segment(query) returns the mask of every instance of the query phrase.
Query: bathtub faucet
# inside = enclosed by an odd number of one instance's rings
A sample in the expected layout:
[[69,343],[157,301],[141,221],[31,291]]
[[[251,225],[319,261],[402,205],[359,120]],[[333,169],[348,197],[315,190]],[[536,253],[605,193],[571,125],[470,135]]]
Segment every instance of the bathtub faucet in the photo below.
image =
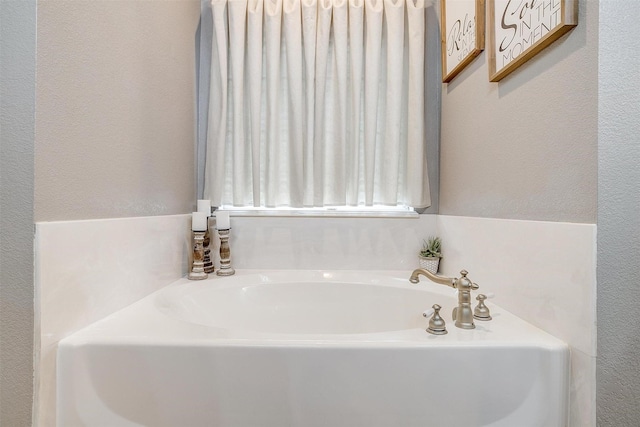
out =
[[453,311],[452,317],[455,322],[456,327],[464,329],[472,329],[476,327],[473,320],[473,310],[471,304],[471,290],[476,290],[480,287],[467,278],[468,271],[464,270],[460,272],[461,278],[450,278],[434,274],[425,269],[420,268],[413,271],[409,280],[414,284],[419,282],[419,276],[423,275],[435,283],[446,285],[458,290],[458,306]]

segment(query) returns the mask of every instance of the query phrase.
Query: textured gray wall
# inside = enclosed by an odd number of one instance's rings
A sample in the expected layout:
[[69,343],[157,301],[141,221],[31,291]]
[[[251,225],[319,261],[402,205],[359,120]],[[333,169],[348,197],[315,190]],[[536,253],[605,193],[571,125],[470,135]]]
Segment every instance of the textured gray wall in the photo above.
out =
[[640,336],[638,314],[640,307],[640,84],[638,78],[640,67],[640,54],[635,43],[640,37],[640,3],[636,0],[601,0],[600,5],[599,159],[598,202],[598,305],[597,412],[598,426],[633,427],[640,425]]
[[38,8],[37,96],[35,210],[36,221],[66,220],[174,214],[192,212],[195,198],[194,168],[195,124],[195,40],[200,8],[200,0],[100,1],[69,0],[65,1],[39,1]]
[[[31,426],[33,383],[33,233],[35,189],[35,219],[39,221],[186,213],[192,209],[194,200],[195,38],[200,6],[199,0],[159,1],[41,1],[36,7],[36,0],[0,0],[0,194],[0,426]],[[38,39],[36,80],[36,34]]]
[[579,0],[579,26],[498,83],[488,82],[488,51],[483,52],[474,62],[443,89],[442,109],[440,199],[440,214],[498,218],[596,223],[597,151],[598,11],[597,0]]
[[0,0],[0,7],[0,426],[18,427],[31,425],[33,374],[33,196],[34,182],[33,173],[35,106],[36,0]]

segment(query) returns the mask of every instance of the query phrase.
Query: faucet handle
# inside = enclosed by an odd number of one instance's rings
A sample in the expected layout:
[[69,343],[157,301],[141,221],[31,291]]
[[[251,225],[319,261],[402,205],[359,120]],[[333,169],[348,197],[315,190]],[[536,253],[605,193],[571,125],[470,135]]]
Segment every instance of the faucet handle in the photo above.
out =
[[490,314],[490,310],[486,306],[484,302],[487,299],[493,297],[493,293],[488,296],[484,294],[479,294],[476,298],[478,301],[478,303],[474,310],[474,314],[473,317],[478,320],[483,321],[488,321],[493,319]]
[[426,317],[433,315],[429,321],[429,327],[425,330],[429,333],[436,335],[443,335],[447,333],[445,322],[442,318],[439,313],[441,306],[437,304],[434,304],[431,309],[428,310],[423,313],[423,316]]
[[453,286],[454,288],[458,289],[462,288],[465,291],[471,290],[475,290],[479,289],[479,285],[472,282],[467,276],[469,272],[463,269],[460,272],[461,277],[459,279],[455,279]]

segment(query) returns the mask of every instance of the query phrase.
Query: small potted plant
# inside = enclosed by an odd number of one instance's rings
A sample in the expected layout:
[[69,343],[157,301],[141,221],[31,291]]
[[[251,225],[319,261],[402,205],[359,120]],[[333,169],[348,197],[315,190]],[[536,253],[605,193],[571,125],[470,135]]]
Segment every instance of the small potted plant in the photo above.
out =
[[441,239],[438,237],[432,237],[434,236],[428,238],[428,240],[423,240],[423,245],[420,251],[419,255],[419,259],[420,267],[425,269],[435,274],[438,272],[440,259],[442,258],[441,249]]

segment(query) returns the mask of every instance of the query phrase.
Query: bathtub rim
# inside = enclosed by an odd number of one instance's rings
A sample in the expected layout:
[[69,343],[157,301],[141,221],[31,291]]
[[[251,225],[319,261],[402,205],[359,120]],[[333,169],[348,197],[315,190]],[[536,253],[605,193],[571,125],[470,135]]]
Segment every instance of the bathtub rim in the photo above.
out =
[[[554,351],[569,352],[569,347],[565,342],[523,320],[494,303],[498,298],[490,302],[494,320],[487,322],[477,321],[475,330],[465,330],[454,327],[448,308],[443,311],[449,333],[443,336],[436,336],[426,333],[424,328],[361,334],[326,334],[310,335],[263,333],[241,330],[233,331],[181,321],[160,312],[153,302],[158,295],[182,287],[205,286],[210,284],[241,281],[256,275],[310,273],[314,275],[329,273],[344,275],[364,273],[357,270],[238,270],[235,276],[224,278],[215,276],[203,281],[194,282],[183,278],[100,320],[62,339],[58,346],[99,345],[130,345],[223,346],[344,347],[382,348],[395,347],[514,347],[526,347],[533,346]],[[418,285],[411,285],[408,281],[411,271],[405,270],[364,271],[368,275],[398,280],[397,286],[420,289],[424,292],[451,298],[455,290],[423,280]],[[399,283],[406,277],[407,286]]]

